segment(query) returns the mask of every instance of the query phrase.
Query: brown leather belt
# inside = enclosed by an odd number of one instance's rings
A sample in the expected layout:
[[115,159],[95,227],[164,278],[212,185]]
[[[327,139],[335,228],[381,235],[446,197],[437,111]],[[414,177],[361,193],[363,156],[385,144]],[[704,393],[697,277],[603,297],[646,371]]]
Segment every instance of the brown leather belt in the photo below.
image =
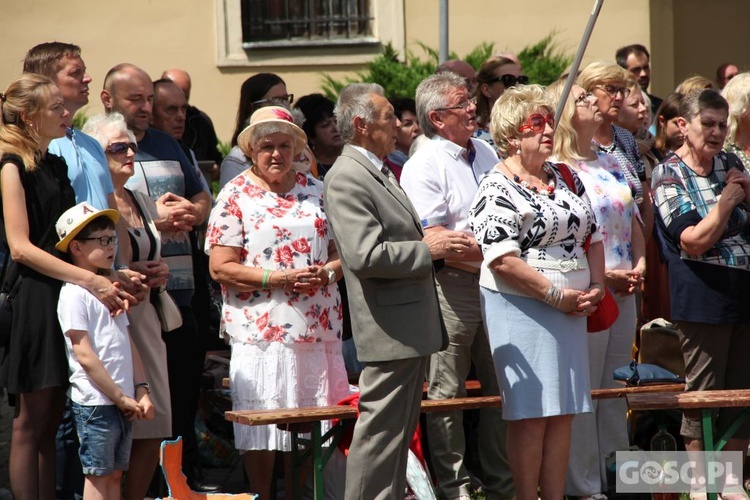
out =
[[477,276],[480,274],[480,269],[476,267],[466,264],[459,262],[448,261],[444,264],[448,267],[451,267],[465,272]]

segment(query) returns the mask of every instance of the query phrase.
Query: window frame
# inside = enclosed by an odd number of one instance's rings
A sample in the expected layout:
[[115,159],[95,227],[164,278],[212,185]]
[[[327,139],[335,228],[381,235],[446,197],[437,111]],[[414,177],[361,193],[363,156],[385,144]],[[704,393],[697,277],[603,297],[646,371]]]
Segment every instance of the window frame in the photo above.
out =
[[405,37],[404,0],[370,0],[372,36],[346,39],[334,39],[323,42],[306,43],[302,41],[276,41],[243,43],[240,0],[216,0],[217,60],[217,67],[304,66],[326,65],[331,66],[362,64],[370,61],[380,53],[382,46],[390,42],[403,55],[405,48]]

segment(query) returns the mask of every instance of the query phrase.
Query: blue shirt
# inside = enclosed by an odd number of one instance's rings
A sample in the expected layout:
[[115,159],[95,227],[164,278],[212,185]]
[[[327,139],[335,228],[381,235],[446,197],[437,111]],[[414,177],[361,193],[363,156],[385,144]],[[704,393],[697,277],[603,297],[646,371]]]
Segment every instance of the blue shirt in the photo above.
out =
[[68,128],[65,137],[51,141],[48,151],[63,158],[68,166],[68,176],[75,193],[76,203],[85,201],[98,209],[103,210],[109,208],[107,197],[114,192],[114,190],[105,154],[99,143],[95,139],[79,130]]

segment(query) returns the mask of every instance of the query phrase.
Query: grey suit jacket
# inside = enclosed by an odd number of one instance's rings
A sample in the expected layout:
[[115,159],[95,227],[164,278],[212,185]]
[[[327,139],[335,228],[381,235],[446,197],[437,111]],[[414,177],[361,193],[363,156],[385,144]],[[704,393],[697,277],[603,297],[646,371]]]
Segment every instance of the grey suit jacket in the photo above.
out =
[[423,234],[417,213],[404,193],[399,189],[361,153],[347,145],[325,178],[325,194],[326,212],[341,259],[348,292],[354,339],[357,347],[359,359],[364,362],[388,361],[429,355],[447,346],[447,338],[441,315],[434,283],[433,263],[427,245],[422,242]]

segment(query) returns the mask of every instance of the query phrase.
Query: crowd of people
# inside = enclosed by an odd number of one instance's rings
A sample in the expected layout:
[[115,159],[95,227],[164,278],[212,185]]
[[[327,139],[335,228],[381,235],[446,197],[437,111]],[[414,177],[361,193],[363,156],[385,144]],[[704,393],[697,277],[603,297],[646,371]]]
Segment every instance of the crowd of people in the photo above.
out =
[[[564,78],[545,87],[530,82],[514,53],[494,54],[476,70],[461,60],[447,61],[418,85],[415,96],[388,96],[378,83],[349,84],[335,102],[318,93],[296,98],[279,75],[259,72],[243,82],[230,152],[223,158],[210,117],[190,103],[191,77],[181,69],[168,69],[156,79],[134,64],[118,63],[103,77],[100,97],[106,113],[88,117],[82,131],[73,126],[73,115],[89,101],[90,82],[79,46],[52,41],[29,49],[21,74],[0,93],[0,215],[6,254],[0,296],[13,310],[3,349],[0,380],[15,408],[10,455],[11,490],[16,499],[144,498],[152,487],[162,439],[184,438],[183,467],[192,488],[210,492],[199,471],[194,423],[209,331],[217,331],[231,350],[229,376],[234,410],[330,406],[350,396],[356,381],[359,413],[346,461],[345,494],[347,499],[404,498],[408,449],[417,428],[425,381],[427,399],[465,397],[467,377],[476,377],[484,395],[501,395],[504,407],[481,409],[476,421],[465,421],[463,412],[428,413],[424,426],[438,498],[467,500],[479,486],[489,499],[603,499],[608,489],[605,455],[629,448],[624,399],[592,402],[590,389],[615,387],[612,370],[629,363],[639,324],[660,317],[674,322],[685,359],[687,390],[750,388],[742,357],[748,341],[750,278],[750,75],[727,63],[717,69],[716,82],[694,75],[663,99],[650,94],[650,53],[640,44],[622,47],[611,61],[589,63],[567,91]],[[291,464],[292,435],[274,426],[234,425],[234,436],[251,490],[264,500],[275,496],[275,454],[283,455],[287,493],[294,490]],[[702,449],[699,415],[684,412],[681,432],[688,450]],[[608,326],[591,331],[590,319],[606,299],[619,311]],[[748,450],[750,423],[729,440],[726,450]],[[219,319],[209,309],[211,284],[220,285],[222,306]],[[169,305],[180,312],[179,326],[164,326]],[[737,410],[721,410],[719,422],[730,422]],[[749,497],[735,492],[723,498],[742,500]]]

